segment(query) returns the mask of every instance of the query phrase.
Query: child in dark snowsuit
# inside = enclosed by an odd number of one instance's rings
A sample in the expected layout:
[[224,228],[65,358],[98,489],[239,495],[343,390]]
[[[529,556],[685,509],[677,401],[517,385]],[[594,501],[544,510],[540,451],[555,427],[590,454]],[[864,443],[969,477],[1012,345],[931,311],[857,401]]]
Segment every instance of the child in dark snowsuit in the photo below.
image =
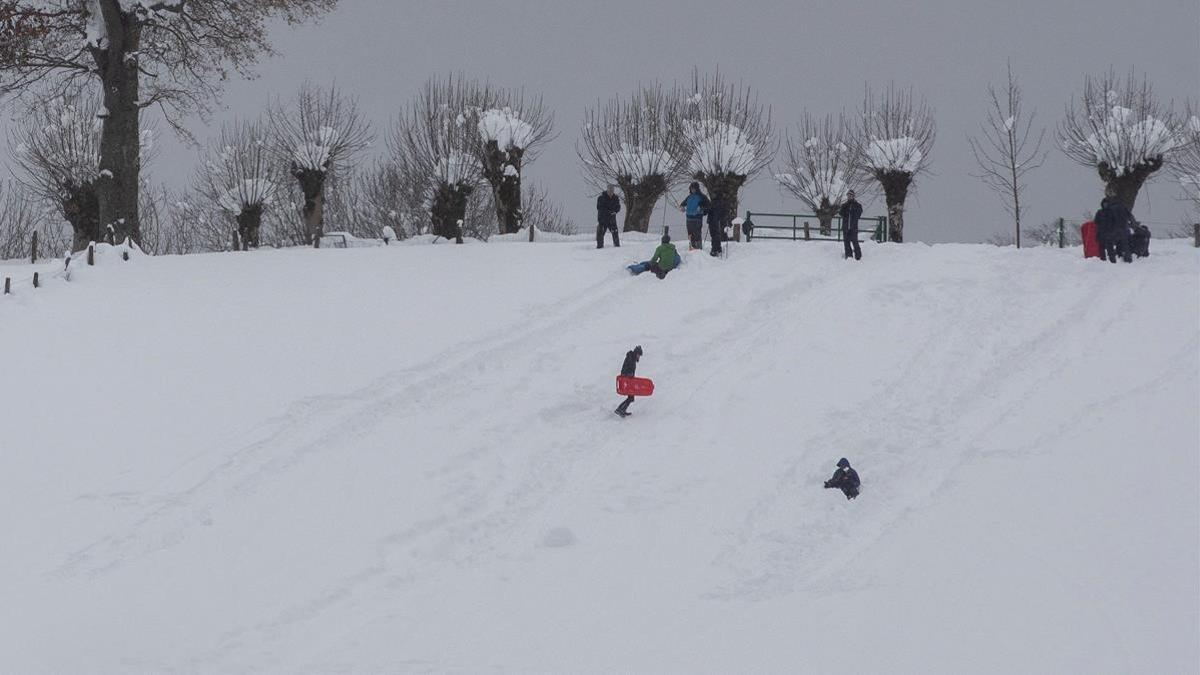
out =
[[837,464],[838,468],[830,480],[825,481],[824,487],[828,489],[833,488],[841,489],[848,500],[855,499],[859,494],[860,480],[856,471],[850,467],[850,464],[846,458],[841,458]]
[[[634,377],[637,363],[643,353],[642,347],[639,345],[627,353],[621,369],[621,376],[630,377]],[[629,395],[625,399],[614,411],[619,416],[624,417],[630,415],[628,408],[634,400],[635,396]]]

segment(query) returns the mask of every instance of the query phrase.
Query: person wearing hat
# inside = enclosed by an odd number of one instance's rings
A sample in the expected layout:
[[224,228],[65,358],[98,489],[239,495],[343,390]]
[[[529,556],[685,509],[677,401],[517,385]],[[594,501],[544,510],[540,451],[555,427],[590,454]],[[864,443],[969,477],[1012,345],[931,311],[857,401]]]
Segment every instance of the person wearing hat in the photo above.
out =
[[609,184],[606,191],[598,196],[596,205],[598,222],[596,236],[598,249],[602,249],[604,245],[604,237],[606,230],[611,232],[613,247],[620,247],[616,218],[616,214],[621,210],[620,198],[615,191],[616,185]]
[[[635,348],[627,353],[621,369],[621,376],[626,377],[634,377],[637,364],[643,353],[642,347],[638,344]],[[629,415],[628,408],[635,398],[633,395],[628,395],[622,403],[618,406],[614,412],[621,417],[625,417]]]
[[851,189],[847,194],[847,198],[840,210],[841,225],[844,248],[844,256],[847,260],[852,256],[857,260],[861,260],[861,250],[858,238],[858,226],[862,211],[862,205],[857,201],[855,192]]
[[860,480],[858,474],[850,465],[849,461],[845,458],[841,458],[837,464],[838,468],[830,480],[825,481],[824,486],[827,489],[835,488],[841,489],[848,500],[854,500],[859,494]]
[[680,208],[684,211],[686,220],[686,227],[689,239],[689,249],[694,250],[702,248],[702,232],[703,218],[710,208],[709,198],[702,193],[698,182],[694,181],[689,185],[689,195],[680,203]]

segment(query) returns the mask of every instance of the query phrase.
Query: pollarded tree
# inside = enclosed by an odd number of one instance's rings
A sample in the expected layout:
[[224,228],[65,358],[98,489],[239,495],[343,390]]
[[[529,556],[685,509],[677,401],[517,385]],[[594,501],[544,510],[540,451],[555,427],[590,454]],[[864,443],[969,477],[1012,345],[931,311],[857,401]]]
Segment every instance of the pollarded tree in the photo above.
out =
[[888,212],[888,237],[890,241],[903,242],[905,203],[914,178],[927,170],[936,133],[936,125],[932,109],[924,99],[916,100],[911,89],[899,89],[892,83],[879,96],[868,87],[859,114],[859,164],[867,175],[878,182],[884,194]]
[[821,233],[827,236],[831,233],[831,221],[838,214],[848,192],[859,187],[862,175],[856,164],[858,156],[855,150],[858,144],[844,117],[827,116],[818,120],[805,111],[797,125],[795,137],[787,135],[785,165],[775,177],[779,184],[811,208],[819,220]]
[[372,137],[370,125],[358,108],[357,101],[344,95],[335,87],[324,90],[310,83],[304,83],[294,101],[286,105],[277,100],[270,108],[269,116],[275,149],[279,154],[278,161],[287,166],[300,187],[304,201],[302,211],[305,241],[317,247],[324,230],[324,206],[326,181],[333,171],[350,171],[360,152],[368,147]]
[[9,136],[9,150],[16,168],[16,178],[33,195],[54,205],[73,230],[72,251],[84,250],[91,242],[101,241],[103,237],[100,226],[97,184],[99,179],[101,122],[97,115],[100,107],[99,98],[73,91],[64,97],[52,97],[33,102],[16,120],[15,130]]
[[1081,165],[1094,168],[1105,185],[1105,194],[1114,197],[1132,211],[1142,185],[1168,161],[1171,154],[1187,146],[1183,120],[1157,98],[1148,79],[1144,76],[1139,80],[1132,72],[1123,80],[1111,70],[1101,77],[1086,77],[1081,98],[1073,98],[1066,108],[1065,118],[1059,128],[1059,144],[1064,153]]
[[477,133],[476,153],[484,179],[491,188],[500,234],[518,233],[523,221],[521,179],[523,168],[533,162],[542,146],[553,139],[553,115],[545,106],[541,97],[526,97],[523,90],[502,89],[473,85],[470,97],[471,112],[468,118],[474,122]]
[[611,184],[617,185],[623,193],[625,205],[624,231],[647,232],[655,205],[663,195],[687,176],[687,157],[680,147],[683,140],[680,127],[679,100],[677,94],[665,92],[660,85],[642,87],[629,99],[615,98],[586,112],[580,140],[576,142],[576,151],[583,165],[584,176],[598,193]]
[[1200,110],[1190,103],[1186,108],[1185,116],[1186,120],[1183,134],[1185,145],[1173,158],[1172,165],[1173,174],[1179,182],[1184,191],[1185,196],[1192,204],[1195,209],[1200,213]]
[[1046,130],[1040,129],[1035,141],[1032,133],[1035,113],[1026,113],[1021,90],[1009,64],[1007,72],[1007,83],[1002,93],[989,83],[988,88],[990,103],[986,120],[981,126],[982,138],[968,138],[980,172],[974,175],[1000,196],[1005,208],[1014,219],[1016,248],[1021,248],[1021,218],[1024,212],[1021,196],[1025,186],[1023,179],[1031,171],[1041,166],[1047,154],[1040,149]]
[[710,197],[723,199],[729,214],[737,214],[739,189],[770,164],[776,152],[770,108],[759,103],[757,95],[743,83],[726,83],[720,73],[703,77],[695,69],[690,90],[678,91],[676,95],[681,99],[678,128],[684,140],[680,143],[681,161],[685,162],[689,173],[707,189]]
[[211,145],[201,163],[196,180],[197,191],[232,216],[236,223],[237,243],[244,250],[259,247],[263,212],[274,205],[285,177],[282,165],[277,162],[271,148],[268,130],[261,121],[238,121],[223,126],[217,140]]
[[480,136],[471,108],[474,86],[462,80],[430,78],[407,111],[402,114],[387,141],[396,167],[422,187],[428,204],[432,234],[446,238],[454,238],[459,234],[458,222],[464,220],[470,195],[481,182],[483,170],[478,150]]
[[259,56],[272,50],[265,33],[268,22],[280,18],[292,24],[331,10],[338,0],[3,0],[0,4],[0,94],[21,94],[37,82],[48,81],[55,86],[73,87],[86,80],[97,83],[102,94],[100,155],[101,179],[96,185],[101,227],[113,226],[117,237],[139,240],[139,192],[142,161],[139,142],[142,109],[159,105],[173,126],[182,132],[179,120],[188,113],[206,113],[230,70],[246,74]]

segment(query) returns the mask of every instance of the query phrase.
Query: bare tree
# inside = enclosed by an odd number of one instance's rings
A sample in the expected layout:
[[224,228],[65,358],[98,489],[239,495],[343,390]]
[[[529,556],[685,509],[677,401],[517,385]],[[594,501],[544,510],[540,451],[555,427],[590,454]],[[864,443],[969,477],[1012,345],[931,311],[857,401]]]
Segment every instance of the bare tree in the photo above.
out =
[[1185,108],[1184,116],[1186,120],[1183,130],[1183,146],[1173,158],[1172,167],[1173,174],[1180,184],[1187,200],[1191,202],[1196,211],[1200,214],[1200,110],[1193,104],[1189,102]]
[[1024,209],[1021,200],[1021,194],[1025,187],[1023,180],[1028,173],[1041,166],[1047,154],[1041,148],[1045,133],[1044,128],[1040,128],[1035,141],[1032,132],[1036,112],[1024,113],[1022,92],[1009,63],[1005,88],[1000,93],[992,84],[988,85],[990,104],[985,122],[981,124],[981,137],[968,137],[969,142],[980,171],[974,175],[1000,196],[1005,208],[1014,219],[1016,248],[1021,248],[1021,219]]
[[858,188],[863,178],[857,163],[858,155],[855,150],[858,144],[844,116],[834,119],[831,115],[817,120],[806,111],[798,122],[794,136],[789,133],[787,137],[785,165],[775,177],[782,187],[806,204],[818,218],[821,234],[828,236],[832,232],[831,224],[833,217],[837,215],[849,191]]
[[277,100],[270,108],[269,115],[276,148],[281,155],[279,161],[290,167],[291,176],[295,177],[303,195],[303,215],[305,242],[317,246],[323,233],[325,189],[326,180],[332,171],[349,171],[360,152],[369,146],[372,136],[369,123],[359,110],[356,100],[345,96],[335,86],[324,90],[310,83],[304,83],[292,104],[285,105]]
[[759,103],[756,93],[743,83],[727,83],[719,72],[701,77],[699,70],[695,68],[690,89],[677,92],[681,101],[678,128],[683,137],[680,158],[693,178],[703,184],[713,198],[722,198],[730,215],[738,212],[738,196],[740,188],[770,164],[776,152],[770,108]]
[[200,194],[232,216],[236,224],[236,246],[244,250],[259,247],[263,211],[273,206],[285,177],[282,165],[275,158],[266,126],[259,121],[236,121],[222,126],[219,136],[207,151],[197,172],[196,183]]
[[541,232],[569,235],[578,233],[578,227],[573,221],[565,216],[561,205],[551,200],[547,190],[535,184],[526,184],[524,199],[525,225]]
[[74,87],[84,81],[98,82],[103,98],[101,111],[100,178],[97,184],[100,227],[113,226],[118,238],[140,239],[139,215],[141,111],[158,105],[174,128],[182,132],[181,119],[188,113],[206,114],[229,70],[246,74],[259,56],[272,50],[265,33],[268,22],[278,17],[293,24],[332,9],[337,0],[5,0],[0,3],[0,95],[24,93],[35,83],[46,81],[56,87]]
[[485,85],[471,85],[472,116],[468,119],[474,122],[478,135],[476,153],[484,179],[491,188],[500,234],[517,233],[521,228],[523,216],[521,179],[523,169],[535,160],[540,149],[553,138],[553,115],[545,106],[541,97],[527,96],[522,89],[498,89]]
[[391,161],[380,161],[368,170],[363,178],[361,196],[365,212],[379,230],[388,225],[402,239],[421,233],[429,221],[429,213],[426,205],[423,184],[408,167]]
[[884,194],[888,212],[888,237],[890,241],[903,242],[905,204],[911,184],[916,176],[927,170],[936,133],[936,125],[932,109],[924,99],[916,100],[911,89],[901,89],[891,84],[879,95],[867,87],[859,118],[860,164],[867,175],[878,182]]
[[1131,73],[1123,80],[1111,70],[1101,77],[1086,77],[1082,96],[1071,100],[1066,109],[1065,117],[1059,128],[1058,139],[1064,153],[1079,164],[1095,169],[1105,186],[1105,194],[1115,198],[1132,211],[1142,185],[1168,161],[1171,154],[1187,146],[1183,122],[1174,112],[1169,104],[1163,105],[1155,95],[1148,79]]
[[388,145],[397,169],[403,168],[407,177],[420,185],[429,208],[432,234],[446,238],[455,238],[459,230],[458,222],[465,218],[469,197],[482,180],[483,168],[480,149],[480,132],[472,111],[473,99],[479,89],[464,80],[451,77],[446,79],[432,78],[427,81],[407,111],[401,115],[388,138]]
[[101,241],[97,185],[100,169],[100,121],[97,116],[100,106],[98,98],[74,91],[64,97],[55,97],[34,101],[16,119],[16,126],[8,138],[9,151],[15,165],[17,178],[31,194],[55,205],[73,230],[72,250],[83,250],[90,242]]
[[576,142],[576,151],[582,163],[584,176],[597,192],[605,190],[609,184],[616,184],[622,191],[625,204],[624,231],[647,232],[655,205],[663,195],[687,176],[687,157],[681,147],[682,139],[678,93],[668,93],[659,85],[641,86],[629,99],[615,98],[586,112],[580,139]]

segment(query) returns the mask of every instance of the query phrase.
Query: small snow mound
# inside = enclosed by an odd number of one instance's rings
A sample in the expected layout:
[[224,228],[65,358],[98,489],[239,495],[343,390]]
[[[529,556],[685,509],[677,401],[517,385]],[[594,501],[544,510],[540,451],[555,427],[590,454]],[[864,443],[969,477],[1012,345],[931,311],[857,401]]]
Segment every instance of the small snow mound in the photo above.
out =
[[552,548],[561,548],[570,546],[576,543],[577,539],[573,532],[569,528],[563,527],[557,527],[550,530],[543,536],[542,543],[544,546]]

